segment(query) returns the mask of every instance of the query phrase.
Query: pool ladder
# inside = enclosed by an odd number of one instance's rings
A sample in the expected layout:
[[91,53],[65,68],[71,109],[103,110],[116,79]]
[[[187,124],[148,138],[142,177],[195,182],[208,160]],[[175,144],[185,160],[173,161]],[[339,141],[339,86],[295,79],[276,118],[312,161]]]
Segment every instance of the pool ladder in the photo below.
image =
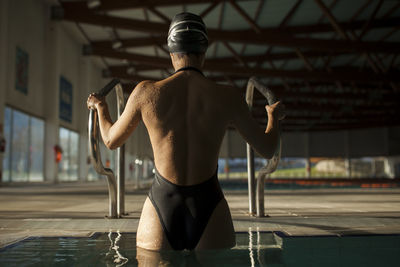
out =
[[[267,216],[264,210],[264,182],[265,178],[270,176],[276,169],[278,165],[280,159],[281,153],[281,143],[280,124],[279,127],[279,139],[277,147],[272,158],[268,161],[266,165],[260,169],[257,179],[257,189],[255,179],[254,158],[254,151],[248,143],[247,146],[248,186],[249,204],[249,211],[250,215],[254,215],[258,217],[263,217]],[[277,100],[275,96],[271,90],[261,83],[254,77],[251,77],[248,82],[246,92],[246,101],[250,110],[253,108],[253,103],[254,87],[267,99],[268,105],[274,104]]]
[[[92,164],[96,172],[107,177],[109,200],[109,218],[119,218],[125,214],[125,175],[124,171],[125,161],[125,145],[123,145],[117,149],[117,176],[115,177],[114,173],[111,169],[103,167],[101,159],[99,143],[99,135],[98,116],[97,111],[91,109],[89,113],[88,131],[89,143],[89,153]],[[122,87],[118,79],[114,79],[103,88],[96,93],[101,96],[106,96],[111,90],[115,88],[117,99],[117,107],[118,119],[123,111],[125,104]]]

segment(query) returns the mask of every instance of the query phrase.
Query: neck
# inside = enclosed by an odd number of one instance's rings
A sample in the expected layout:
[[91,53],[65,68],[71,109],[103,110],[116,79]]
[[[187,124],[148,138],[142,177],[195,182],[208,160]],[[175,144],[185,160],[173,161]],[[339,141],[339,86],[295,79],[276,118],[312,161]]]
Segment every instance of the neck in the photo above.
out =
[[171,54],[172,63],[175,70],[175,71],[186,67],[192,67],[201,70],[203,65],[203,61],[204,57],[200,56],[196,56],[191,54],[187,55],[183,55],[178,53],[176,54]]
[[203,76],[204,76],[203,72],[199,69],[195,67],[189,66],[185,67],[183,67],[178,69],[178,70],[175,71],[175,73],[182,71],[189,70],[195,71],[199,73]]
[[195,68],[199,70],[203,69],[202,68],[201,64],[195,64],[192,62],[179,62],[178,64],[176,63],[175,62],[174,67],[175,71],[179,70],[179,69],[191,67],[191,68]]

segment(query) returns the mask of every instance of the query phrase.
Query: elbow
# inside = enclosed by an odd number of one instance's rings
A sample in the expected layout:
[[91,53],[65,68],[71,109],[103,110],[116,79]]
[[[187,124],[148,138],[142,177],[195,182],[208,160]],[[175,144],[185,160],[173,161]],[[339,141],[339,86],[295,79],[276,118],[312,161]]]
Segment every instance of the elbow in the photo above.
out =
[[111,150],[114,150],[118,148],[119,146],[116,142],[110,139],[106,140],[104,140],[104,143],[107,148]]
[[112,150],[118,149],[116,148],[120,147],[115,145],[110,145],[106,147],[109,149]]

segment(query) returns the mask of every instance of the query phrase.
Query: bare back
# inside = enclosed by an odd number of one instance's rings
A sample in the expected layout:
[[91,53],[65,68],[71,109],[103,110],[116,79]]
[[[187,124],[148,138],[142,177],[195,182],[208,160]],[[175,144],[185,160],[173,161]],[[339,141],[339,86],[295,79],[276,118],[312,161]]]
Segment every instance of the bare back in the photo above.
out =
[[175,184],[186,185],[198,184],[210,178],[216,171],[220,147],[227,127],[230,121],[230,104],[227,95],[229,88],[223,86],[219,86],[208,80],[199,73],[192,71],[183,71],[175,74],[164,80],[157,82],[147,82],[143,91],[144,95],[141,109],[142,119],[148,131],[154,154],[156,167],[160,174]]

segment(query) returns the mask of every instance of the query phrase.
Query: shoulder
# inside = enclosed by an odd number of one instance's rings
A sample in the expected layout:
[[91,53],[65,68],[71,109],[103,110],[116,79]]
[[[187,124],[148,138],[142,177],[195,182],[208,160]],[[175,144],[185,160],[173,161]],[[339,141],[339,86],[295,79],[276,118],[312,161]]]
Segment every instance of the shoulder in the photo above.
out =
[[149,80],[145,80],[140,82],[136,85],[136,86],[132,92],[133,93],[142,93],[147,91],[147,92],[153,88],[156,81]]
[[154,86],[155,81],[147,80],[139,82],[136,86],[135,86],[130,94],[127,102],[130,103],[135,104],[135,106],[137,106],[145,102],[152,89]]
[[138,97],[140,96],[144,96],[150,92],[153,89],[156,82],[156,81],[149,80],[145,80],[140,82],[134,87],[134,88],[131,93],[131,95]]

